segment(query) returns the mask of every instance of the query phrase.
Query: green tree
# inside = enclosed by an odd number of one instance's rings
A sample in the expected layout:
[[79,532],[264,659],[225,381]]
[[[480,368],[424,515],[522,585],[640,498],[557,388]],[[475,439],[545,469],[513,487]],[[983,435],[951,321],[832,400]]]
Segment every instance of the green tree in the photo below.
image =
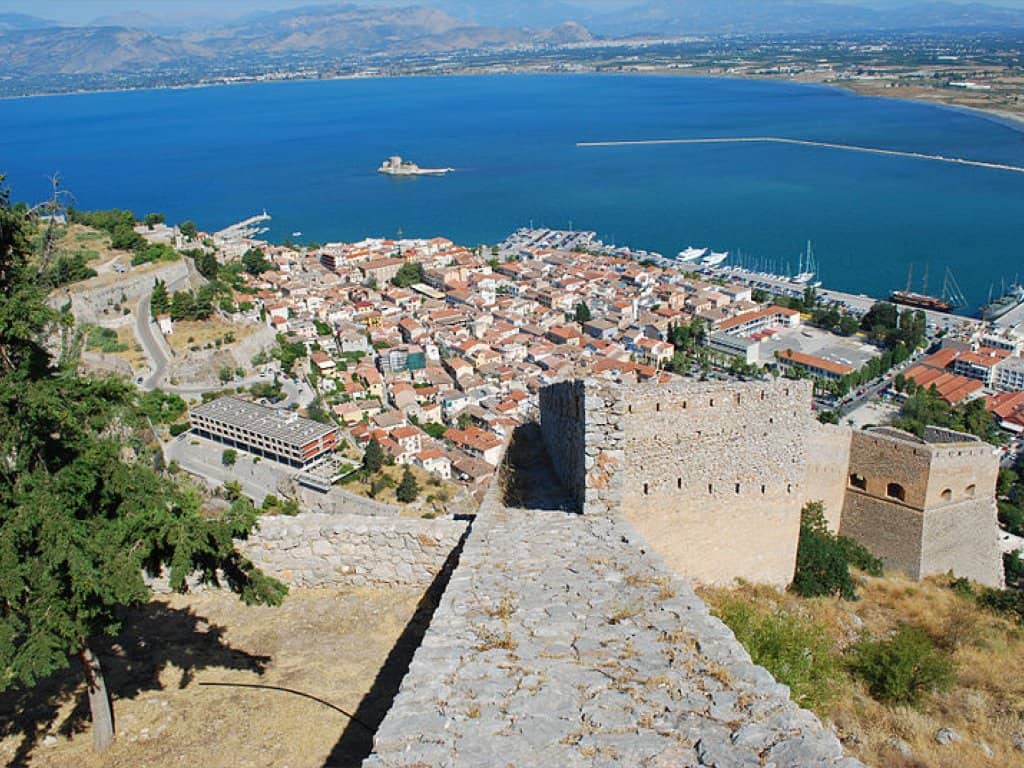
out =
[[154,318],[159,315],[169,313],[170,309],[170,299],[165,282],[158,278],[155,282],[150,299],[151,313]]
[[820,411],[817,416],[819,422],[825,424],[830,424],[837,425],[840,421],[840,417],[838,412],[830,410],[826,410],[824,411]]
[[252,275],[257,276],[273,268],[272,264],[267,260],[263,251],[257,248],[249,248],[243,255],[241,260],[244,270]]
[[406,465],[400,482],[396,491],[396,497],[399,502],[406,503],[410,503],[414,501],[418,498],[420,491],[419,485],[414,475],[408,465]]
[[837,328],[839,333],[845,336],[851,336],[855,334],[861,325],[856,318],[848,314],[842,314],[839,319],[838,326]]
[[53,287],[59,287],[97,276],[97,272],[88,266],[89,256],[84,251],[70,254],[62,253],[56,256],[46,277],[46,282]]
[[141,414],[155,423],[169,424],[177,421],[185,412],[187,404],[178,394],[166,393],[158,389],[143,394],[138,401],[138,407]]
[[802,510],[796,569],[791,589],[798,594],[805,597],[833,595],[849,600],[856,600],[856,591],[848,568],[852,564],[873,574],[881,575],[882,563],[859,544],[846,537],[838,537],[829,530],[824,514],[824,505],[821,501],[807,502]]
[[179,230],[186,239],[190,241],[194,240],[198,236],[198,231],[195,223],[190,220],[186,220],[179,225]]
[[143,574],[156,575],[166,567],[173,590],[186,591],[190,575],[207,584],[225,583],[248,602],[279,603],[286,593],[283,585],[264,576],[236,551],[234,540],[247,538],[258,519],[251,505],[241,500],[219,516],[200,515],[201,496],[156,472],[150,459],[126,461],[122,453],[140,442],[133,437],[139,418],[132,405],[133,388],[118,379],[78,376],[74,344],[62,344],[59,356],[51,357],[44,342],[55,328],[69,328],[73,319],[48,308],[37,270],[29,265],[25,216],[10,205],[7,192],[0,192],[0,457],[0,613],[0,689],[30,685],[79,658],[86,678],[96,748],[105,749],[114,739],[113,715],[100,660],[93,651],[95,638],[116,633],[124,607],[145,603],[151,595]]
[[576,305],[575,309],[574,318],[575,322],[581,325],[588,322],[592,319],[592,313],[588,306],[585,302],[581,302]]
[[368,473],[372,474],[378,472],[384,464],[385,458],[383,449],[376,437],[372,437],[365,450],[362,465],[364,470]]
[[201,275],[209,280],[215,280],[218,276],[220,265],[214,252],[203,250],[197,250],[194,253],[193,259],[197,270]]
[[465,430],[472,426],[473,422],[472,416],[466,411],[461,411],[458,416],[457,423],[458,429]]
[[316,421],[320,423],[328,424],[335,423],[331,414],[325,406],[321,397],[317,396],[309,406],[307,410],[307,417],[312,420]]
[[404,288],[424,281],[423,266],[417,262],[406,262],[398,271],[391,281],[395,286]]
[[165,217],[163,213],[151,212],[145,216],[144,221],[145,225],[151,230],[158,224],[161,224],[165,222]]
[[173,320],[177,321],[191,319],[194,311],[194,298],[191,292],[187,291],[176,291],[173,295],[170,305],[169,312]]
[[208,284],[200,287],[195,295],[189,319],[202,320],[208,319],[213,314],[216,291],[213,286]]
[[228,448],[223,451],[221,459],[223,465],[230,468],[236,464],[238,455],[235,449]]

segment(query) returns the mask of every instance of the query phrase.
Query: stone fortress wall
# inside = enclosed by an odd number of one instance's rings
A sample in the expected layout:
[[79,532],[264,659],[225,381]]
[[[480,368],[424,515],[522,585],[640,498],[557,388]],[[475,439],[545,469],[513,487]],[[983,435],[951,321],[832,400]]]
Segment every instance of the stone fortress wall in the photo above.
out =
[[264,516],[256,533],[240,547],[241,551],[267,574],[297,587],[399,586],[428,587],[466,531],[467,523],[442,519],[377,518],[360,515],[304,513],[297,516]]
[[815,424],[807,406],[809,382],[780,381],[730,384],[679,382],[668,386],[632,388],[626,391],[624,492],[622,510],[673,569],[703,583],[731,583],[736,577],[783,586],[790,582],[795,565],[808,436]]
[[112,280],[109,275],[104,275],[76,284],[69,290],[59,290],[52,293],[49,302],[53,306],[60,306],[70,298],[72,302],[72,311],[78,323],[107,324],[111,318],[103,314],[104,310],[120,302],[123,294],[127,303],[131,304],[150,294],[158,278],[170,285],[187,277],[189,270],[186,258],[173,262],[133,269]]
[[[572,768],[591,766],[777,766],[781,768],[864,768],[859,761],[845,756],[835,733],[790,700],[788,689],[752,661],[729,629],[710,612],[685,581],[668,569],[634,527],[622,516],[508,508],[502,504],[500,490],[492,485],[458,555],[458,561],[388,713],[375,734],[372,754],[363,763],[364,768],[404,768],[434,766],[485,768],[496,765]],[[548,395],[564,405],[583,392],[564,386]]]
[[[737,578],[783,586],[790,582],[795,568],[800,512],[805,502],[823,500],[830,527],[862,542],[886,563],[915,577],[949,570],[987,584],[1001,584],[994,497],[998,465],[991,446],[942,430],[930,430],[927,442],[890,430],[862,432],[818,424],[811,409],[812,383],[803,381],[733,383],[677,381],[667,385],[628,386],[605,381],[591,380],[554,385],[541,391],[542,434],[562,480],[583,514],[622,514],[634,524],[673,569],[699,582],[729,584]],[[885,494],[890,483],[899,485],[908,500],[895,502]],[[853,486],[849,477],[858,473],[870,478],[866,491]]]
[[808,436],[806,469],[801,491],[800,506],[813,501],[823,501],[827,521],[831,530],[838,532],[840,528],[841,516],[845,501],[847,479],[850,457],[852,429],[844,426],[815,424]]
[[890,566],[917,578],[949,571],[990,586],[1002,586],[1002,569],[998,546],[995,492],[999,466],[998,452],[973,436],[945,430],[928,429],[923,440],[894,430],[878,429],[852,435],[848,480],[840,532],[858,540]]
[[[586,514],[625,514],[673,569],[704,583],[728,583],[737,577],[785,586],[794,570],[800,509],[805,498],[804,482],[807,471],[807,445],[818,424],[809,410],[810,382],[783,381],[725,384],[678,381],[669,385],[627,386],[592,380],[556,385],[541,392],[542,433],[562,480]],[[817,464],[814,486],[830,498],[837,496],[826,479],[841,484],[845,474]],[[842,456],[842,431],[831,438],[831,453]],[[563,426],[579,411],[585,420],[582,429]],[[578,472],[579,460],[584,460],[584,474]]]

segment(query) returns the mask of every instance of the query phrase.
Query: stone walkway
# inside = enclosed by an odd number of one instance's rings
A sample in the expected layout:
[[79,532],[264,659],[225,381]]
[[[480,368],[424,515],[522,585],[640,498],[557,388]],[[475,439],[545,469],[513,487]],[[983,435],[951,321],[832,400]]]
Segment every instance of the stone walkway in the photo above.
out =
[[685,582],[669,574],[626,521],[545,511],[507,510],[492,495],[483,505],[447,590],[390,711],[376,734],[374,752],[364,763],[365,768],[452,766],[569,768],[573,766],[717,767],[862,766],[856,759],[845,758],[837,738],[812,715],[789,701],[788,689],[751,661],[728,629],[710,613]]

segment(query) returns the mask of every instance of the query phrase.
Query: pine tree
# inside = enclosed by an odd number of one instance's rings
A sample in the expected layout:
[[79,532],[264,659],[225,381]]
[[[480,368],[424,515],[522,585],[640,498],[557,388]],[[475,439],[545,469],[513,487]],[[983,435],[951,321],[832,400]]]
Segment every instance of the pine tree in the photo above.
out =
[[200,515],[201,496],[155,470],[152,461],[123,461],[122,454],[140,423],[132,388],[120,379],[78,376],[76,359],[51,358],[44,342],[58,318],[46,305],[37,272],[29,263],[29,225],[23,212],[10,206],[7,192],[0,190],[0,457],[0,683],[0,689],[30,685],[79,658],[87,681],[95,748],[104,750],[114,738],[113,716],[100,661],[93,651],[95,638],[116,633],[121,609],[148,601],[151,594],[144,578],[167,568],[171,586],[178,591],[187,590],[187,578],[196,574],[202,583],[225,583],[248,603],[280,603],[287,588],[262,574],[235,549],[234,540],[247,538],[257,520],[250,502],[241,498],[219,517]]
[[585,302],[581,302],[576,305],[574,318],[576,323],[582,325],[588,322],[592,319],[592,313],[588,306]]
[[410,503],[416,500],[420,493],[420,489],[417,481],[410,469],[408,465],[406,465],[399,485],[396,491],[396,496],[397,500],[403,503]]
[[166,285],[166,283],[158,278],[155,282],[151,295],[150,303],[152,316],[155,318],[159,315],[168,313],[170,308],[170,300]]
[[372,474],[380,470],[384,463],[385,459],[383,449],[376,437],[370,440],[365,451],[363,459],[363,469],[367,472]]

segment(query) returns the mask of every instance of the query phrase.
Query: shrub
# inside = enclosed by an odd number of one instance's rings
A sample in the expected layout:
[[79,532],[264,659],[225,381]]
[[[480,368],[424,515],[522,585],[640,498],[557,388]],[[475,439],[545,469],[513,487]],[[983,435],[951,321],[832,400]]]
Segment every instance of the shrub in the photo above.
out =
[[856,591],[848,569],[852,565],[874,576],[881,576],[883,571],[882,561],[873,555],[859,543],[847,537],[836,536],[828,528],[824,515],[824,505],[820,501],[807,503],[802,511],[796,570],[791,590],[804,597],[836,595],[849,600],[856,600]]
[[872,697],[881,702],[897,704],[916,704],[924,695],[934,691],[947,689],[952,685],[954,668],[952,660],[940,651],[926,633],[918,628],[903,623],[890,638],[861,640],[851,648],[849,664],[852,672],[865,681]]
[[833,649],[831,640],[824,628],[807,619],[778,612],[766,607],[752,605],[741,598],[730,597],[717,605],[714,611],[730,628],[755,662],[769,670],[778,681],[790,686],[793,699],[801,705],[823,712],[835,695],[840,669],[838,658]]
[[824,516],[824,505],[820,502],[808,502],[802,510],[796,569],[791,587],[793,591],[804,597],[835,595],[851,600],[856,599],[856,593],[849,571],[849,563],[844,547],[828,529]]
[[235,465],[237,458],[237,451],[229,448],[223,451],[221,460],[223,465],[229,467]]
[[169,429],[171,436],[177,437],[189,430],[190,426],[191,425],[187,422],[180,423],[171,425]]
[[861,544],[848,537],[839,536],[837,540],[849,564],[867,573],[872,576],[879,577],[883,576],[883,563]]

